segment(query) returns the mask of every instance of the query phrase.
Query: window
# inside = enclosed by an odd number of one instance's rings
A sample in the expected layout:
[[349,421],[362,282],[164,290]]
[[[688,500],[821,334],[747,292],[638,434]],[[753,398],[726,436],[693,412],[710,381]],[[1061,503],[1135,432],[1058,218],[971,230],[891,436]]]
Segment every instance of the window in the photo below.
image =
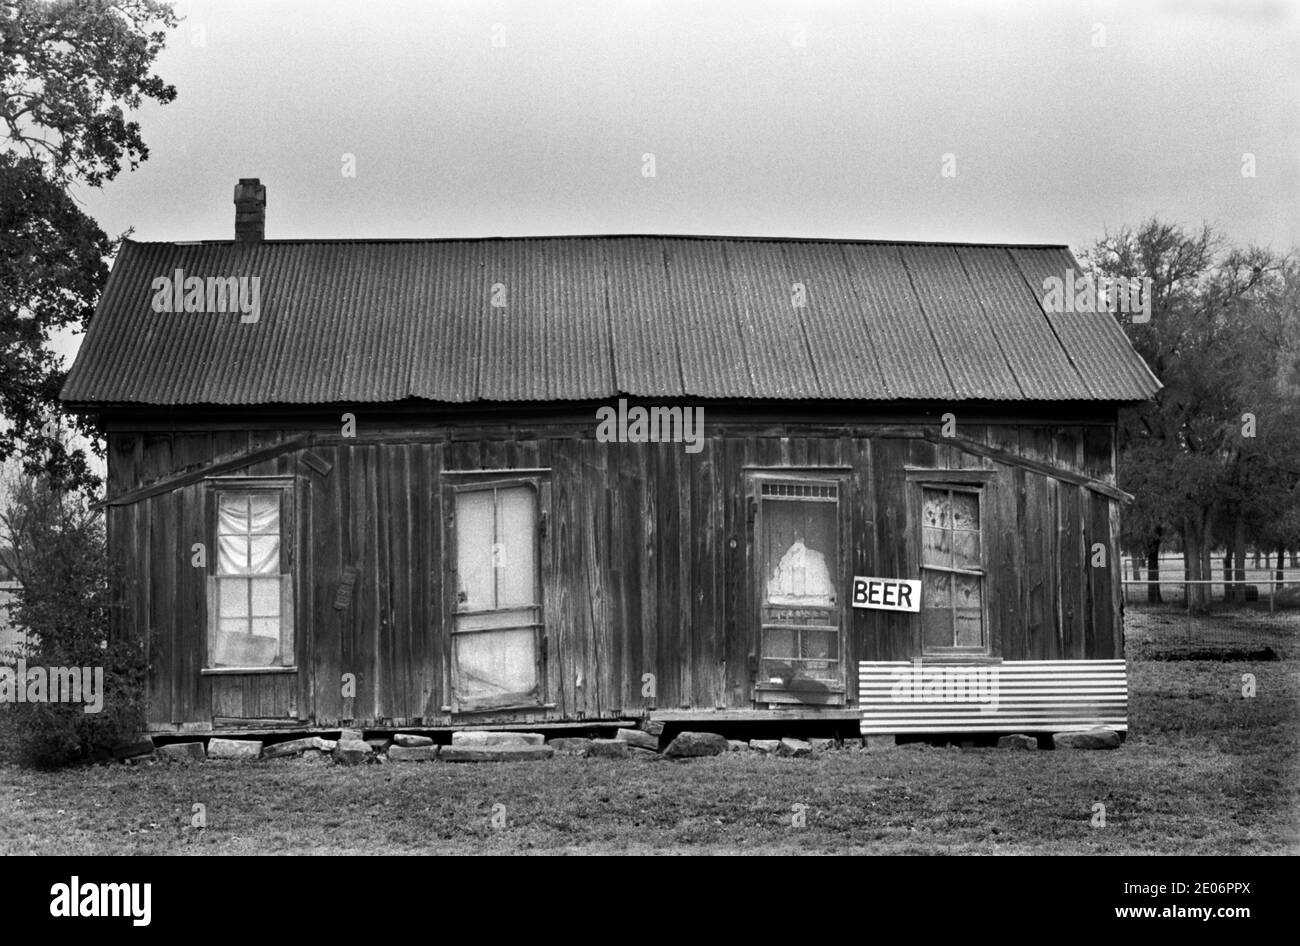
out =
[[984,590],[983,548],[980,506],[981,494],[979,487],[954,484],[936,484],[921,486],[922,560],[922,621],[923,653],[988,653],[989,647],[983,605]]
[[837,593],[840,582],[839,482],[822,478],[766,479],[758,480],[758,573],[761,617],[760,665],[756,688],[767,693],[760,699],[805,702],[841,702],[843,698],[842,649],[842,623]]
[[208,669],[250,669],[293,667],[292,575],[287,510],[291,508],[292,486],[284,481],[242,480],[228,483],[212,481],[215,512],[215,567],[209,581]]

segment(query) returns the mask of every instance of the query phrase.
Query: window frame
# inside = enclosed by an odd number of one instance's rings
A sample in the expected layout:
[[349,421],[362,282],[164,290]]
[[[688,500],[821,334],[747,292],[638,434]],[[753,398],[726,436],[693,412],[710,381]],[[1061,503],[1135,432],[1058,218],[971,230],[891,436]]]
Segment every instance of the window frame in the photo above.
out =
[[[206,608],[201,676],[298,673],[300,639],[297,632],[295,600],[300,587],[296,549],[297,527],[295,516],[297,501],[297,477],[274,474],[270,476],[224,476],[208,477],[203,480],[208,564],[205,582]],[[219,550],[220,493],[272,492],[278,496],[280,540],[278,576],[281,580],[281,622],[279,644],[280,659],[287,663],[272,666],[220,667],[212,666],[212,646],[220,627],[220,607],[219,582],[224,579],[217,574]]]
[[[922,583],[922,608],[916,615],[916,640],[915,653],[922,659],[950,661],[997,662],[1000,644],[995,638],[988,607],[990,571],[988,564],[989,538],[988,504],[991,491],[988,487],[997,471],[986,469],[930,469],[905,466],[909,495],[907,514],[911,520],[909,532],[915,542],[915,571]],[[977,570],[929,565],[924,563],[924,493],[926,489],[975,494],[979,516],[979,543],[981,567]],[[952,575],[978,575],[980,582],[980,616],[983,645],[979,647],[960,647],[928,648],[925,642],[924,617],[924,591],[927,571],[940,571]],[[951,593],[955,596],[955,582]]]

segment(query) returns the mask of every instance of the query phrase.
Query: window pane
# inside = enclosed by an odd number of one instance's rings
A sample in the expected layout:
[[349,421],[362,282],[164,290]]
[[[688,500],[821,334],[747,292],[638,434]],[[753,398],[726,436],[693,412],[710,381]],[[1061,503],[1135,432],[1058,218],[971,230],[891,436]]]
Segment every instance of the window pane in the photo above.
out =
[[979,608],[981,604],[981,579],[977,576],[955,575],[956,606],[960,608],[964,607],[971,608]]
[[923,564],[944,566],[949,568],[952,564],[951,541],[952,532],[946,530],[929,527],[923,527]]
[[280,573],[280,540],[278,535],[259,535],[253,537],[249,540],[250,550],[250,562],[248,570],[251,574],[272,575]]
[[253,635],[261,637],[266,637],[275,639],[277,644],[280,636],[280,621],[278,617],[267,617],[263,618],[254,618],[251,622],[251,630]]
[[246,634],[249,630],[249,621],[241,619],[222,619],[220,622],[221,631],[226,634]]
[[922,526],[944,529],[950,528],[950,506],[949,495],[947,491],[932,489],[923,489]]
[[279,663],[279,641],[278,632],[271,637],[252,633],[248,623],[243,621],[233,622],[222,621],[214,649],[214,664],[219,667],[241,667],[256,668],[274,666]]
[[225,619],[247,617],[249,613],[248,582],[241,579],[219,579],[217,583],[219,594],[219,613],[224,625]]
[[923,596],[923,606],[927,608],[948,608],[951,603],[951,574],[942,572],[927,572],[922,575]]
[[780,659],[788,659],[796,656],[794,640],[795,632],[789,629],[773,628],[766,628],[764,632],[764,657]]
[[248,497],[246,493],[220,492],[218,498],[218,509],[219,513],[218,528],[219,535],[238,534],[246,534],[249,530],[249,520]]
[[536,504],[534,491],[527,487],[496,490],[498,507],[498,530],[494,560],[497,579],[498,607],[514,607],[536,603]]
[[829,631],[805,630],[800,632],[802,636],[802,651],[801,656],[808,659],[827,660],[838,660],[838,631]]
[[458,608],[466,610],[481,610],[495,607],[495,577],[492,565],[492,550],[495,529],[493,495],[491,490],[457,492],[456,499],[457,575],[459,583]]
[[252,599],[252,609],[251,614],[256,617],[278,617],[280,610],[281,583],[279,577],[268,579],[254,579],[250,580]]
[[943,609],[924,609],[923,614],[923,643],[925,649],[948,648],[953,645],[953,631],[951,610]]
[[982,647],[984,643],[982,632],[982,620],[981,611],[977,608],[957,608],[955,616],[956,625],[955,632],[956,647]]
[[250,524],[250,531],[255,534],[278,534],[280,530],[279,522],[280,496],[278,492],[261,491],[250,494],[251,515]]
[[982,567],[980,544],[980,534],[976,532],[964,532],[944,533],[952,536],[953,550],[953,566],[961,568],[978,569]]
[[248,572],[249,541],[245,536],[228,536],[224,535],[219,537],[218,550],[218,574],[228,575],[244,574]]
[[837,553],[836,504],[828,502],[806,502],[783,500],[768,500],[763,503],[762,520],[763,573],[766,577],[766,599],[770,605],[832,607],[835,602],[835,583],[830,571],[835,567]]
[[960,530],[979,530],[978,498],[975,493],[954,492],[952,496],[952,504],[953,528]]
[[462,701],[486,701],[506,695],[532,692],[537,687],[535,633],[530,629],[462,634],[454,635],[456,651],[456,697]]

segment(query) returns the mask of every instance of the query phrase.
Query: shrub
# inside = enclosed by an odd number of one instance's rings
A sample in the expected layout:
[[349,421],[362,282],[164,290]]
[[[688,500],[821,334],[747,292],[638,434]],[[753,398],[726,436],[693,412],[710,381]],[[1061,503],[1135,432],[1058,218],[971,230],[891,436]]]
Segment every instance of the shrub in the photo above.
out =
[[103,668],[102,711],[86,713],[84,703],[31,702],[13,703],[6,709],[18,759],[32,766],[50,767],[95,757],[130,739],[144,728],[149,641],[125,639],[113,633],[114,594],[119,584],[107,552],[103,520],[81,495],[59,492],[42,480],[23,476],[14,483],[9,501],[0,514],[0,527],[9,546],[1,551],[22,586],[9,613],[13,624],[27,635],[24,657],[28,667]]

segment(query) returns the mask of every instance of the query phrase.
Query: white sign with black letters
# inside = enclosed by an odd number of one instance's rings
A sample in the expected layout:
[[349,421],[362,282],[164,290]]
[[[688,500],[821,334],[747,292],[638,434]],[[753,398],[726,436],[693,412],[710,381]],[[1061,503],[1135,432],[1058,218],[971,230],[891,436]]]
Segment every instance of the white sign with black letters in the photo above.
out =
[[853,607],[910,612],[920,612],[921,580],[892,579],[854,576],[851,600]]

